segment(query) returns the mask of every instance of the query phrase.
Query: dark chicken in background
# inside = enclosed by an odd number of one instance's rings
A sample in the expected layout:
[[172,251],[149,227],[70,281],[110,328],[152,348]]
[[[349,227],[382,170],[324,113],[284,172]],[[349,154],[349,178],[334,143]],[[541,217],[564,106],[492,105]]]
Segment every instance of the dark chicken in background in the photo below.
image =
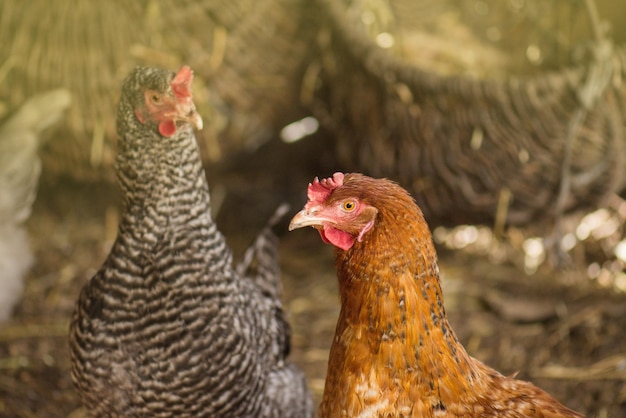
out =
[[384,179],[375,179],[359,174],[335,173],[332,178],[314,181],[308,188],[308,203],[291,221],[290,230],[311,225],[318,230],[324,242],[334,245],[341,304],[341,309],[330,354],[324,392],[320,410],[321,417],[505,417],[581,417],[529,382],[504,376],[470,356],[458,340],[448,322],[444,308],[436,253],[430,232],[421,211],[409,193],[394,182]]
[[246,260],[237,268],[233,266],[232,253],[211,217],[209,191],[192,127],[202,129],[202,120],[196,110],[191,94],[192,72],[186,65],[176,73],[154,68],[136,68],[124,82],[117,117],[119,140],[116,170],[125,205],[115,242],[104,264],[82,290],[70,326],[72,378],[88,411],[99,417],[310,417],[313,409],[303,373],[288,361],[290,331],[280,300],[281,286],[276,257],[276,242],[269,229],[265,230],[248,251]]

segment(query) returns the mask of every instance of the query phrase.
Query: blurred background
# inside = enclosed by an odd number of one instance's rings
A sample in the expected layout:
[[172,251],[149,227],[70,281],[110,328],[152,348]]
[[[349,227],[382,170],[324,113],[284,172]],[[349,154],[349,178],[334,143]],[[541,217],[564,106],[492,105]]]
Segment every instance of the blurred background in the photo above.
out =
[[[85,417],[70,380],[67,335],[69,317],[80,288],[99,268],[115,238],[120,204],[113,166],[116,146],[115,111],[122,80],[134,65],[154,65],[176,70],[185,63],[195,71],[194,98],[206,125],[197,135],[211,188],[214,216],[236,253],[240,254],[281,201],[291,203],[294,212],[305,203],[307,182],[335,171],[355,171],[393,178],[409,189],[426,214],[439,250],[446,306],[455,331],[471,354],[502,372],[535,382],[570,407],[594,417],[626,417],[626,246],[624,185],[626,110],[626,3],[607,0],[228,0],[157,0],[93,2],[78,0],[0,0],[0,417]],[[322,394],[328,352],[339,309],[332,251],[312,230],[284,234],[281,250],[286,305],[294,331],[292,357],[306,372],[317,402]]]

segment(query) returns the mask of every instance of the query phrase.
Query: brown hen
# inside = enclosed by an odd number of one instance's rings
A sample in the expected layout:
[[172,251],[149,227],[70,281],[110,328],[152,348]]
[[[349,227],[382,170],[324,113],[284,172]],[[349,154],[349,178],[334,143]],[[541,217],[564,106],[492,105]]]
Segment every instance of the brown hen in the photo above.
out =
[[322,417],[519,417],[581,417],[531,383],[504,376],[470,356],[458,340],[448,322],[444,309],[436,254],[429,229],[421,211],[407,191],[389,180],[372,178],[359,174],[334,173],[333,177],[309,184],[307,205],[291,221],[290,230],[310,225],[318,229],[323,240],[336,246],[336,262],[341,302],[341,309],[331,349],[324,393],[320,411]]

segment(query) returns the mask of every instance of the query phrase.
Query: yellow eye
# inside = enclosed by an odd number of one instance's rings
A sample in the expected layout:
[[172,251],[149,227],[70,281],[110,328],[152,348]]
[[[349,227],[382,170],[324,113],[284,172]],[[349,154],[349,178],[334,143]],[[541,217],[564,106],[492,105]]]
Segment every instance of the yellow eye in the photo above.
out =
[[353,211],[356,207],[356,203],[355,201],[349,200],[350,201],[345,201],[342,206],[342,207],[345,211],[349,212]]

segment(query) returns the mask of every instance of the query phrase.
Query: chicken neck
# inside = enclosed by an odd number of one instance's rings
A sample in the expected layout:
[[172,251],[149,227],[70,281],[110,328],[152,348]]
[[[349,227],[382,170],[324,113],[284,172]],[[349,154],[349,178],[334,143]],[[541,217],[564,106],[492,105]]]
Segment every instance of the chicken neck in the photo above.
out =
[[[430,233],[417,206],[408,210],[395,212],[381,209],[376,227],[348,251],[337,250],[337,264],[341,302],[341,310],[336,332],[336,340],[330,355],[329,368],[344,367],[353,375],[362,374],[362,381],[358,383],[365,390],[375,384],[380,386],[400,382],[407,382],[404,393],[395,401],[422,399],[425,403],[458,398],[461,393],[467,393],[476,374],[470,358],[451,329],[445,313],[435,250]],[[331,392],[340,393],[340,386],[351,382],[337,382],[337,386],[329,385],[325,396],[332,397]],[[376,375],[361,369],[364,364],[371,364]]]
[[[231,256],[224,239],[212,219],[210,213],[210,196],[196,141],[190,127],[182,127],[176,135],[166,138],[154,135],[151,140],[140,142],[151,144],[151,148],[133,147],[133,142],[121,143],[117,163],[118,181],[122,190],[125,206],[120,223],[118,237],[115,246],[121,247],[119,251],[112,251],[122,257],[131,257],[135,254],[143,254],[144,259],[131,261],[141,266],[158,263],[170,263],[177,259],[186,260],[186,269],[194,268],[202,271],[209,264],[214,270],[231,268]],[[145,259],[145,254],[152,254],[151,259]],[[188,261],[196,260],[197,264]]]

